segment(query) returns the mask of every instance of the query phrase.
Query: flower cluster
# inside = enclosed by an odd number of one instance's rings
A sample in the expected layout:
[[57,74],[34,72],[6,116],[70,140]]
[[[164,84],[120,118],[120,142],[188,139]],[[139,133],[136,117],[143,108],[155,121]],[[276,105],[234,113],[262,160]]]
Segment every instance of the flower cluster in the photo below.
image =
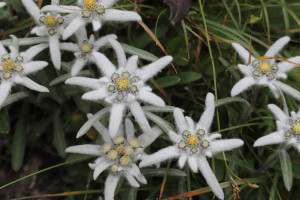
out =
[[[141,67],[138,55],[133,55],[127,59],[123,46],[117,40],[117,36],[113,34],[95,38],[93,34],[89,35],[85,27],[91,23],[95,32],[101,29],[104,22],[113,22],[140,21],[141,18],[137,12],[115,9],[116,0],[78,0],[76,6],[60,5],[58,0],[52,0],[51,4],[40,9],[33,0],[22,0],[23,5],[33,18],[36,24],[30,32],[39,36],[34,39],[36,45],[29,48],[23,52],[19,52],[19,40],[12,35],[12,45],[8,45],[9,53],[0,41],[0,107],[4,104],[13,85],[20,84],[30,89],[40,92],[50,92],[47,88],[33,81],[27,76],[46,67],[48,63],[44,61],[33,61],[34,57],[45,49],[49,48],[53,65],[59,71],[61,67],[61,50],[72,52],[75,58],[71,71],[64,80],[65,84],[82,87],[86,90],[81,99],[99,103],[104,107],[95,114],[87,114],[88,120],[77,133],[78,138],[87,132],[93,126],[101,136],[104,143],[100,144],[96,143],[71,146],[65,150],[69,153],[76,153],[97,156],[96,160],[88,165],[93,171],[93,178],[97,179],[104,171],[109,171],[105,183],[104,195],[106,200],[113,200],[119,178],[124,177],[132,187],[140,187],[140,184],[148,184],[140,169],[154,165],[159,166],[161,162],[174,158],[178,158],[178,165],[181,170],[186,164],[195,173],[200,172],[215,195],[220,199],[224,199],[223,191],[207,160],[217,153],[228,151],[241,147],[245,143],[240,139],[220,139],[223,135],[211,131],[215,109],[215,96],[208,92],[205,101],[205,109],[198,122],[189,117],[184,115],[180,108],[169,107],[173,113],[176,131],[171,127],[156,123],[158,126],[152,127],[148,120],[150,111],[145,111],[144,105],[151,105],[153,109],[164,111],[166,107],[165,103],[161,97],[154,93],[148,84],[149,80],[169,65],[173,60],[172,56],[165,56]],[[246,76],[234,85],[231,92],[231,96],[235,96],[255,85],[268,86],[277,99],[281,94],[281,90],[300,101],[300,92],[277,79],[287,79],[287,73],[300,63],[300,56],[294,57],[276,64],[274,56],[289,42],[290,38],[286,36],[280,39],[273,44],[263,57],[255,57],[239,44],[233,43],[233,47],[243,59],[244,64],[238,64],[238,68]],[[277,118],[277,131],[260,138],[254,143],[254,147],[272,144],[292,145],[300,152],[300,111],[288,114],[272,103],[267,106]],[[166,133],[169,139],[174,144],[149,155],[144,152],[145,148],[152,144],[163,133],[162,128]],[[95,64],[100,75],[93,78],[79,76],[82,69],[90,63]],[[99,50],[106,47],[112,48],[116,56],[117,62],[111,60]],[[109,114],[109,120],[107,125],[99,121]],[[69,42],[61,41],[71,38],[73,34],[75,42]],[[136,131],[143,131],[137,137]],[[0,7],[6,5],[0,2]]]

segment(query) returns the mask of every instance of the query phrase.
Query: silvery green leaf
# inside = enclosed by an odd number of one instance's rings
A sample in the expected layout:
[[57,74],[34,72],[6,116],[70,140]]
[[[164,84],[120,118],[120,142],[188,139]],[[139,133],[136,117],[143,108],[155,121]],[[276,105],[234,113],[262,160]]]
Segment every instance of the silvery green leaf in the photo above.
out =
[[[32,45],[43,43],[48,43],[48,37],[33,37],[29,38],[21,38],[17,39],[19,40],[19,46],[23,46]],[[7,40],[2,40],[2,44],[5,46],[13,45],[13,40],[11,39],[5,39]]]
[[[145,111],[154,112],[173,112],[176,107],[170,106],[159,107],[157,106],[144,106],[141,108]],[[181,110],[183,111],[182,108]]]
[[167,133],[171,130],[174,131],[172,127],[169,124],[169,123],[160,117],[147,111],[145,111],[145,116],[152,121],[158,125],[163,131]]
[[291,161],[290,157],[286,151],[287,150],[278,150],[278,152],[280,160],[282,172],[283,179],[284,181],[284,185],[289,192],[292,186],[293,177],[292,174],[292,168]]
[[[49,86],[53,86],[63,82],[72,77],[71,74],[72,73],[68,73],[63,75],[62,75],[56,78],[52,81],[50,82]],[[89,72],[91,71],[85,70],[80,72],[76,75],[81,76],[88,76],[93,75]]]
[[93,125],[93,124],[99,120],[106,115],[110,111],[111,107],[108,107],[103,109],[98,112],[83,125],[78,132],[76,138],[78,138],[84,135]]
[[61,66],[64,71],[71,72],[72,67],[74,63],[73,61],[71,62],[63,62],[62,61]]
[[[163,176],[165,175],[166,168],[160,168],[156,169],[143,169],[141,170],[142,174],[146,177]],[[182,177],[186,177],[186,173],[182,171],[177,169],[171,169],[173,168],[169,169],[168,174],[168,175],[173,176]]]
[[244,99],[240,97],[229,97],[221,99],[220,99],[215,102],[215,107],[217,107],[225,105],[231,103],[239,102],[243,103],[251,110],[252,110],[251,106],[248,101],[247,101]]
[[140,58],[145,59],[143,60],[153,61],[151,62],[158,60],[158,59],[159,58],[154,55],[148,52],[138,48],[130,46],[126,44],[122,43],[120,43],[126,53],[128,53],[132,55],[136,55]]
[[17,93],[16,93],[9,95],[2,105],[1,107],[0,105],[0,109],[17,101],[26,97],[28,97],[26,96],[28,95],[23,92],[19,92]]

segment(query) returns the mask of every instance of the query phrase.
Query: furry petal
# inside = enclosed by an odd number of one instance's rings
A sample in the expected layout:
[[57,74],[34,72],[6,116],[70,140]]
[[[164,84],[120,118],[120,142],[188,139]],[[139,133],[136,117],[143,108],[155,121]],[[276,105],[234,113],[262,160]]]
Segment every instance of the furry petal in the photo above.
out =
[[34,90],[40,92],[49,92],[48,88],[45,87],[39,84],[38,84],[30,79],[24,76],[22,77],[23,81],[23,82],[19,84],[21,84],[32,90]]
[[48,48],[49,45],[47,44],[39,44],[34,46],[33,46],[28,49],[23,53],[21,53],[21,55],[23,54],[25,58],[24,57],[25,61],[26,62],[31,61],[36,55],[45,49]]
[[117,38],[118,37],[114,34],[111,34],[104,36],[99,39],[96,41],[95,42],[95,49],[97,50],[108,43],[108,39],[111,39],[116,40]]
[[165,102],[161,99],[162,98],[158,96],[152,92],[148,90],[145,87],[140,90],[139,90],[137,98],[143,101],[144,102],[148,103],[152,105],[163,107],[165,106]]
[[173,115],[175,122],[174,120],[177,129],[180,134],[184,131],[189,129],[187,128],[189,128],[186,120],[182,112],[179,108],[175,108],[174,111]]
[[116,71],[116,67],[110,62],[106,56],[98,52],[93,52],[93,56],[95,59],[96,63],[98,67],[102,72],[104,75],[110,78],[115,71]]
[[93,20],[92,23],[93,27],[93,31],[95,32],[99,30],[102,26],[102,23],[98,20]]
[[0,55],[7,54],[7,51],[4,46],[3,47],[1,40],[0,43]]
[[85,23],[81,16],[77,17],[71,21],[71,22],[66,28],[63,33],[63,40],[65,40],[75,33],[80,27],[84,26]]
[[288,117],[283,111],[283,110],[278,107],[277,105],[273,104],[269,104],[268,107],[271,112],[275,115],[275,117],[283,123],[285,123],[287,121]]
[[[268,50],[265,54],[264,56],[269,57],[273,57],[278,54],[281,49],[290,41],[290,38],[287,36],[285,36],[281,38],[276,41]],[[273,62],[275,62],[274,59]]]
[[208,131],[212,123],[214,115],[215,109],[215,98],[213,94],[212,93],[208,93],[206,96],[205,105],[205,110],[202,115],[199,121],[196,125],[196,129],[197,131],[200,127],[201,128],[205,130]]
[[285,141],[283,136],[278,132],[275,132],[271,133],[262,137],[261,137],[255,141],[254,145],[253,146],[255,147],[268,145],[275,144],[283,143]]
[[151,128],[145,116],[144,112],[141,107],[139,103],[136,101],[134,101],[129,104],[129,108],[132,114],[139,125],[143,131],[147,133],[151,133]]
[[144,133],[140,136],[138,138],[139,141],[141,146],[145,149],[147,147],[151,144],[162,134],[162,130],[161,129],[157,127],[153,127],[151,133]]
[[108,39],[109,42],[112,47],[116,53],[118,61],[118,64],[119,68],[124,67],[125,67],[126,62],[127,60],[126,61],[126,56],[124,51],[122,47],[119,42],[116,42],[118,41],[112,39]]
[[52,61],[55,68],[59,70],[61,66],[61,55],[59,43],[59,40],[57,36],[53,36],[49,37],[49,44],[51,56]]
[[124,174],[124,175],[128,182],[131,186],[136,188],[139,187],[140,187],[140,185],[135,179],[133,176],[127,173]]
[[178,163],[180,169],[182,169],[183,168],[185,164],[187,159],[187,155],[186,154],[182,154],[179,158]]
[[199,169],[206,181],[209,186],[212,190],[215,195],[220,199],[224,199],[224,194],[222,189],[210,167],[210,166],[206,158],[202,156],[200,156],[197,160],[198,165]]
[[74,43],[69,42],[67,43],[60,43],[60,49],[63,50],[71,52],[76,52],[80,51],[78,44],[74,44]]
[[244,65],[240,64],[238,64],[238,67],[241,72],[246,76],[251,76],[252,73],[249,66]]
[[86,100],[95,101],[101,100],[107,97],[108,95],[107,88],[105,87],[101,87],[101,88],[96,90],[85,93],[82,97],[82,99]]
[[6,99],[10,92],[11,88],[13,84],[11,81],[2,81],[0,85],[0,108],[1,106]]
[[119,128],[122,121],[123,116],[125,111],[126,105],[121,103],[117,104],[113,104],[111,110],[109,126],[109,133],[112,139],[113,138],[117,135],[117,133]]
[[[109,138],[109,133],[107,128],[104,126],[103,125],[100,121],[97,121],[97,122],[93,124],[93,126],[98,132],[102,137],[102,139],[105,141],[103,142],[110,143],[112,142],[110,136]],[[87,114],[88,119],[91,119],[94,115],[90,113]]]
[[106,9],[104,15],[103,13],[103,18],[102,18],[104,22],[107,21],[128,22],[126,21],[142,21],[142,20],[139,14],[135,12],[131,11],[126,11],[115,9]]
[[36,22],[39,22],[40,13],[40,9],[38,7],[34,2],[33,0],[22,0],[22,2],[24,6],[30,15],[34,18]]
[[95,167],[93,175],[94,180],[96,180],[101,173],[106,169],[113,164],[113,162],[105,160],[103,160],[105,161],[100,163]]
[[138,66],[138,56],[136,55],[132,56],[127,60],[127,62],[125,68],[125,70],[129,72],[130,73],[134,73],[136,70]]
[[46,5],[41,8],[41,12],[50,12],[67,13],[74,13],[80,11],[78,10],[83,10],[79,7],[75,6],[59,5],[61,6],[53,5]]
[[29,62],[23,65],[23,72],[25,75],[30,74],[34,72],[38,71],[42,69],[48,65],[48,63],[44,61],[33,61]]
[[132,122],[132,121],[127,118],[125,120],[125,131],[127,140],[129,140],[133,138],[134,138],[134,132],[135,134],[134,126]]
[[256,84],[256,80],[252,77],[248,76],[249,77],[245,77],[237,82],[233,87],[231,91],[231,95],[232,97],[237,95],[246,90],[250,87]]
[[282,91],[288,94],[293,97],[299,101],[300,101],[300,92],[297,90],[286,84],[279,81],[275,81],[274,84],[279,87]]
[[105,188],[104,190],[105,200],[112,200],[114,199],[114,195],[118,181],[119,181],[120,177],[119,175],[111,174],[109,174],[105,182]]
[[140,78],[145,82],[146,81],[154,76],[169,64],[170,64],[173,59],[172,56],[164,56],[158,60],[148,65],[147,65],[140,69],[138,73]]
[[99,79],[90,78],[82,77],[74,77],[67,79],[65,82],[65,84],[67,84],[81,86],[93,89],[98,89],[103,86],[99,81]]
[[192,156],[188,158],[188,164],[191,169],[194,173],[197,173],[198,169],[197,171],[198,166],[197,163],[197,159],[193,156]]
[[249,54],[251,57],[251,61],[249,62],[252,62],[256,59],[251,55],[250,55],[249,51],[247,51],[244,47],[237,43],[232,43],[233,48],[235,49],[241,58],[244,62],[244,64],[248,65],[249,61]]
[[141,173],[139,168],[136,164],[132,164],[130,168],[127,169],[128,172],[133,176],[140,182],[144,184],[147,184],[147,180],[145,178]]
[[72,67],[71,74],[71,76],[76,76],[82,69],[86,64],[86,60],[78,58],[75,60],[75,62]]
[[[283,61],[283,62],[278,63],[278,71],[281,72],[285,73],[292,70],[292,69],[296,67],[294,64],[287,62]],[[296,57],[289,58],[288,61],[294,62],[295,63],[300,64],[300,56],[296,56]]]
[[79,145],[73,146],[66,148],[65,152],[66,151],[68,153],[76,153],[80,154],[93,155],[97,156],[101,155],[101,146],[99,145],[89,144],[85,144],[83,145]]
[[211,142],[210,145],[209,149],[212,155],[216,154],[220,152],[228,151],[239,147],[243,145],[245,143],[242,140],[238,139],[225,139],[221,140],[216,140]]
[[170,146],[168,147],[163,149],[151,155],[146,157],[146,159],[144,159],[140,162],[139,167],[145,167],[158,164],[162,162],[172,158],[176,158],[180,156],[181,154],[177,147],[175,146]]

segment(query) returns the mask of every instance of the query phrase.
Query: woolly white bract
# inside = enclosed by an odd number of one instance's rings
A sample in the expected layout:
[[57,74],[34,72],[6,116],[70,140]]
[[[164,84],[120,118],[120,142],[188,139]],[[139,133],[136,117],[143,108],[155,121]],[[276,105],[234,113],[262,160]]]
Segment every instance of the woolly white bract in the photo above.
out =
[[185,164],[187,162],[192,171],[196,173],[199,169],[206,181],[218,198],[224,199],[224,194],[217,180],[210,167],[206,157],[210,157],[217,153],[234,149],[243,145],[243,141],[239,139],[214,140],[222,136],[218,133],[211,134],[209,131],[213,119],[215,108],[214,96],[212,93],[208,93],[206,97],[206,108],[198,123],[196,123],[189,117],[185,117],[179,108],[174,109],[174,117],[177,133],[169,130],[169,136],[175,145],[163,149],[149,156],[145,156],[139,166],[144,167],[156,164],[157,165],[162,162],[171,158],[179,158],[178,163],[181,169]]
[[5,5],[6,7],[6,3],[4,2],[0,2],[0,8],[4,7]]
[[93,52],[97,52],[100,48],[108,44],[108,39],[117,39],[117,36],[113,34],[108,35],[104,36],[99,39],[95,41],[95,39],[93,35],[92,34],[88,40],[86,29],[85,28],[81,28],[76,32],[77,44],[71,43],[61,43],[59,47],[63,50],[74,52],[75,58],[76,56],[75,62],[72,67],[71,76],[75,76],[81,71],[84,66],[90,62],[94,62],[93,53]]
[[94,31],[98,31],[102,26],[103,23],[109,21],[125,22],[130,21],[142,21],[141,17],[135,12],[131,11],[126,11],[110,8],[115,4],[116,0],[78,0],[77,2],[78,6],[57,5],[53,5],[45,6],[41,11],[53,11],[63,13],[70,13],[74,15],[73,19],[67,27],[63,35],[63,39],[66,39],[75,33],[80,27],[85,26],[90,23],[92,23]]
[[40,92],[50,92],[47,88],[43,86],[38,84],[27,77],[27,75],[31,74],[37,71],[42,69],[48,65],[48,63],[44,61],[32,61],[33,57],[43,50],[49,46],[45,44],[40,44],[32,47],[28,49],[24,52],[19,53],[17,49],[13,46],[9,46],[10,52],[9,54],[0,41],[0,78],[1,82],[0,89],[0,106],[1,106],[9,94],[12,86],[15,84],[21,84],[30,89]]
[[289,115],[284,112],[277,106],[273,104],[269,104],[268,107],[275,116],[276,118],[277,131],[269,134],[260,138],[255,141],[254,146],[254,147],[275,144],[284,143],[288,145],[292,145],[300,154],[300,108],[297,113],[293,111],[292,111],[290,115]]
[[[106,200],[113,200],[116,187],[120,177],[124,176],[132,187],[138,187],[140,186],[139,182],[143,184],[147,184],[147,181],[141,173],[139,168],[135,163],[142,158],[144,154],[143,150],[153,142],[162,132],[158,127],[153,127],[151,133],[145,133],[135,139],[134,132],[135,132],[133,123],[129,119],[125,119],[125,133],[126,137],[123,136],[123,126],[119,129],[117,137],[112,138],[110,137],[107,129],[99,122],[94,124],[95,129],[101,134],[105,143],[102,145],[97,145],[89,144],[67,147],[66,152],[72,153],[76,153],[99,156],[94,163],[89,164],[90,168],[94,170],[93,177],[95,179],[105,170],[109,170],[109,174],[105,182],[105,189],[104,194]],[[93,117],[90,113],[88,117]]]
[[123,49],[117,41],[109,39],[111,46],[115,49],[118,59],[119,68],[118,69],[109,61],[105,55],[94,51],[92,54],[98,67],[102,71],[103,75],[100,79],[96,79],[79,77],[74,77],[67,80],[65,84],[69,84],[87,87],[94,90],[86,93],[81,97],[84,99],[93,101],[104,100],[110,104],[111,104],[110,119],[109,129],[112,137],[115,136],[120,125],[125,111],[128,107],[129,109],[143,131],[150,132],[151,130],[150,126],[138,101],[140,101],[158,106],[165,106],[164,101],[157,95],[151,92],[152,89],[144,83],[147,81],[169,64],[172,60],[172,56],[166,56],[142,68],[138,68],[138,56],[132,56],[127,60]]
[[[67,24],[67,17],[61,15],[54,12],[48,12],[45,14],[43,14],[33,0],[22,0],[22,2],[24,6],[29,13],[34,19],[36,23],[36,26],[32,29],[31,34],[35,34],[38,36],[48,37],[49,39],[49,45],[51,56],[52,61],[54,66],[56,69],[60,69],[61,65],[61,61],[60,44],[59,40],[61,37]],[[56,1],[52,1],[52,4],[56,3]]]
[[[293,88],[277,80],[281,78],[286,80],[287,76],[286,73],[294,68],[295,66],[294,64],[287,62],[281,62],[277,64],[274,59],[257,59],[253,56],[243,47],[240,44],[234,43],[232,45],[237,52],[244,61],[245,65],[241,64],[238,65],[239,70],[246,76],[234,85],[231,91],[231,96],[235,96],[242,92],[246,90],[250,87],[254,85],[259,85],[268,86],[276,98],[279,98],[278,88],[293,97],[298,100],[300,100],[300,92]],[[290,41],[289,37],[285,36],[276,41],[269,49],[265,54],[264,57],[273,57]],[[296,63],[300,63],[300,56],[296,56],[298,57],[293,57],[287,60]],[[249,62],[249,54],[251,59]]]

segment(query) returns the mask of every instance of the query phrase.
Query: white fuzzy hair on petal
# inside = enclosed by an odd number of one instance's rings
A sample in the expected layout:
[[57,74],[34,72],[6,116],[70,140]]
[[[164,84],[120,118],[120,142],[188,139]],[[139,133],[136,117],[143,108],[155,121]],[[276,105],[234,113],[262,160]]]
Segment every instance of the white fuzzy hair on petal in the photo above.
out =
[[108,93],[107,88],[103,87],[100,88],[96,90],[85,93],[82,97],[82,99],[86,100],[95,101],[101,100],[107,97],[108,95]]
[[297,90],[288,85],[285,84],[279,81],[275,81],[274,84],[279,87],[282,91],[288,94],[293,97],[299,101],[300,101],[300,92]]
[[274,132],[272,133],[271,133],[256,140],[253,146],[255,147],[269,145],[283,143],[285,141],[284,137],[279,133],[281,132]]
[[175,108],[173,114],[175,124],[177,129],[179,133],[181,133],[189,128],[186,120],[182,112],[179,108]]
[[287,36],[285,36],[281,38],[276,41],[268,50],[265,54],[264,56],[267,57],[273,57],[278,54],[281,49],[290,41],[290,38]]
[[61,54],[60,50],[59,41],[58,37],[54,35],[54,36],[49,37],[49,47],[51,55],[51,59],[53,64],[55,68],[59,70],[61,66]]
[[142,101],[156,106],[163,107],[165,106],[165,102],[161,99],[162,98],[158,96],[152,92],[147,90],[144,86],[139,92],[138,95],[138,99],[142,100]]
[[135,179],[133,176],[127,173],[124,174],[124,175],[128,182],[131,186],[136,188],[139,187],[140,187],[140,185]]
[[118,181],[119,181],[120,177],[119,175],[111,174],[109,174],[105,182],[105,187],[104,192],[105,200],[112,200],[114,199],[114,195]]
[[45,87],[39,84],[38,84],[30,79],[24,76],[21,78],[23,79],[22,83],[19,83],[32,90],[34,90],[40,92],[49,92],[48,88]]
[[76,17],[66,28],[63,33],[63,40],[66,40],[67,39],[72,35],[79,29],[84,25],[84,19],[83,21],[82,17]]
[[[285,73],[292,70],[292,69],[296,67],[295,64],[290,63],[285,61],[283,61],[277,64],[278,66],[278,71],[281,72]],[[300,64],[300,56],[296,56],[296,57],[289,58],[288,61],[298,64]]]
[[210,151],[212,154],[213,155],[217,153],[227,151],[232,150],[239,147],[243,145],[245,143],[242,140],[238,139],[224,139],[222,140],[216,140],[211,142],[209,147]]
[[6,99],[10,92],[11,88],[13,84],[11,81],[2,81],[0,85],[0,108],[1,106]]
[[148,147],[151,144],[162,134],[162,130],[161,129],[157,127],[153,127],[151,132],[149,133],[144,133],[140,136],[138,138],[139,142],[140,140],[140,145],[144,148]]
[[135,134],[134,125],[132,122],[132,121],[127,118],[125,120],[125,132],[127,140],[129,140],[133,138],[134,138],[134,132]]
[[86,64],[87,61],[83,59],[79,58],[78,57],[75,61],[75,62],[72,67],[71,74],[71,76],[76,76],[82,69]]
[[134,101],[129,104],[129,108],[136,121],[144,132],[151,132],[151,128],[149,124],[148,120],[147,120],[143,110],[142,109],[140,105],[137,101]]
[[220,186],[220,185],[211,169],[209,164],[206,158],[202,156],[201,156],[197,159],[198,167],[199,169],[206,181],[209,186],[215,195],[220,199],[224,199],[224,194],[222,189]]
[[95,60],[97,66],[102,72],[105,76],[110,77],[111,77],[111,76],[115,71],[116,73],[116,67],[110,62],[106,56],[98,52],[93,52],[92,54]]
[[238,64],[238,67],[241,72],[246,76],[251,76],[252,74],[251,69],[250,71],[250,67],[246,66],[247,65]]
[[87,144],[83,144],[85,145],[81,145],[71,146],[65,149],[67,150],[64,150],[68,153],[76,153],[80,154],[93,155],[97,156],[101,155],[101,146],[99,145]]
[[65,82],[65,84],[67,84],[81,86],[93,89],[99,89],[102,85],[99,80],[99,79],[90,78],[84,77],[74,77],[67,79]]
[[93,175],[93,179],[96,180],[100,174],[110,166],[114,163],[113,162],[105,160],[104,161],[100,163],[95,167]]
[[274,115],[277,119],[284,123],[287,121],[288,117],[283,111],[283,110],[278,107],[277,105],[273,104],[269,104],[267,105],[269,109]]
[[205,103],[205,109],[203,113],[200,118],[199,122],[196,125],[196,129],[198,130],[200,128],[205,129],[207,131],[209,130],[213,120],[215,109],[215,98],[213,94],[211,93],[207,93]]
[[23,66],[23,74],[25,74],[25,75],[33,73],[40,70],[44,68],[48,65],[48,63],[44,61],[30,61],[32,62],[25,63]]
[[188,164],[191,170],[195,173],[197,173],[198,169],[196,168],[198,168],[197,161],[196,157],[192,156],[188,157]]
[[138,13],[131,11],[126,11],[114,9],[106,9],[104,14],[102,16],[103,22],[108,21],[124,22],[131,21],[142,21],[142,19]]
[[126,71],[128,71],[130,73],[134,73],[137,68],[138,64],[138,57],[139,56],[136,55],[132,56],[128,59],[125,67]]
[[110,114],[109,131],[110,136],[113,138],[116,136],[122,121],[123,115],[125,111],[126,105],[121,103],[119,104],[113,104],[111,108]]
[[173,146],[170,146],[163,149],[162,149],[155,153],[151,155],[146,157],[146,159],[144,159],[140,162],[139,167],[145,167],[158,164],[171,158],[178,158],[180,155],[181,154],[177,147]]
[[179,157],[178,164],[180,169],[182,169],[184,166],[187,160],[187,154],[183,154]]
[[231,91],[231,96],[233,97],[237,95],[246,90],[252,86],[256,84],[256,82],[254,78],[249,76],[250,77],[245,77],[237,82],[233,87]]
[[[249,51],[247,51],[244,47],[237,43],[232,43],[232,45],[233,47],[242,59],[245,62],[243,63],[247,65],[249,64],[247,63],[252,62],[256,59],[251,55],[250,55]],[[249,54],[251,59],[250,61],[249,60]]]
[[108,39],[108,41],[114,50],[117,56],[118,61],[118,65],[120,69],[121,68],[125,67],[126,62],[127,62],[125,53],[120,43],[115,40],[111,39]]

